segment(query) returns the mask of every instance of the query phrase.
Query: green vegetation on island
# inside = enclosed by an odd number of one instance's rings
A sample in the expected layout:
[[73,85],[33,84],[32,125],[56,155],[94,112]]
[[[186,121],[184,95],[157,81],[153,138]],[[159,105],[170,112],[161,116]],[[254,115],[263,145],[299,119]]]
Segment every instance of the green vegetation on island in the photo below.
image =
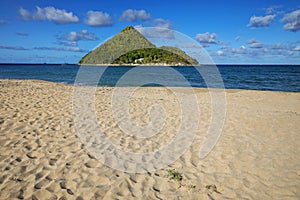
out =
[[195,59],[186,54],[184,51],[178,48],[174,47],[167,46],[163,46],[159,48],[164,50],[169,51],[180,56],[186,60],[187,60],[187,62],[191,65],[199,65],[198,61]]
[[115,60],[112,64],[121,64],[119,65],[126,64],[124,65],[131,64],[158,64],[179,65],[190,65],[190,62],[186,59],[181,56],[171,52],[171,51],[164,50],[159,48],[142,48],[144,49],[139,49],[131,51],[121,56]]
[[135,64],[156,64],[179,65],[198,65],[197,61],[189,56],[183,51],[177,48],[164,46],[160,48],[158,48],[144,37],[144,36],[131,26],[128,26],[119,33],[108,40],[95,49],[91,51],[87,54],[83,56],[79,62],[80,65],[105,64],[124,64],[128,65]]

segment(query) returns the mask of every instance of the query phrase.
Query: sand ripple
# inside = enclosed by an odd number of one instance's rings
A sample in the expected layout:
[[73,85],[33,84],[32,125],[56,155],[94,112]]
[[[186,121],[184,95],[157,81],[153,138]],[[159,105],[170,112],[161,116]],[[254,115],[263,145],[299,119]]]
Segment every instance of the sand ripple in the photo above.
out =
[[[292,93],[231,90],[227,90],[227,112],[225,124],[220,140],[207,158],[203,160],[199,160],[199,150],[208,127],[211,115],[210,97],[206,90],[202,89],[195,90],[200,100],[201,116],[199,116],[200,123],[195,140],[192,145],[177,161],[163,169],[143,174],[131,174],[111,169],[95,159],[78,137],[72,115],[72,86],[40,81],[24,81],[0,80],[0,199],[127,199],[300,199],[300,142],[300,93]],[[110,105],[110,96],[113,89],[99,87],[97,91],[96,109],[99,125],[109,139],[124,149],[135,152],[150,152],[165,145],[175,134],[180,122],[176,98],[167,90],[160,88],[143,88],[132,96],[130,104],[130,115],[135,124],[146,125],[150,120],[146,110],[150,105],[157,104],[162,106],[166,109],[167,117],[165,126],[158,134],[146,140],[124,134],[111,114]],[[182,181],[172,180],[167,170],[172,170],[182,175]],[[141,99],[140,93],[148,93],[145,99]]]

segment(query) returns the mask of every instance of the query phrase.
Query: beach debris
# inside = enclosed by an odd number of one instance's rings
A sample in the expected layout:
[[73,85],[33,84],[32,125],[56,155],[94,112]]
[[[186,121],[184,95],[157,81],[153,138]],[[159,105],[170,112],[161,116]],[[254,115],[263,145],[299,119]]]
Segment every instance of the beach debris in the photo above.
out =
[[195,189],[196,187],[196,185],[190,184],[191,185],[187,185],[188,189]]
[[71,189],[67,189],[67,193],[71,195],[74,195],[73,191]]
[[212,185],[208,185],[204,186],[208,189],[208,191],[211,193],[215,192],[221,194],[217,189],[216,185],[214,184],[210,184]]
[[8,178],[12,181],[18,182],[22,182],[23,180],[23,178],[19,177],[18,177],[14,175],[15,176]]
[[42,182],[37,183],[34,187],[36,189],[41,189],[43,185],[42,186]]
[[67,189],[66,182],[61,182],[60,185],[61,188],[63,189]]
[[180,181],[178,182],[182,181],[182,176],[179,172],[175,171],[175,169],[171,170],[167,170],[169,176],[171,180]]
[[21,157],[17,157],[16,160],[17,162],[21,162],[22,160],[22,158]]
[[25,148],[30,151],[32,148],[30,145],[26,145]]
[[19,199],[24,199],[24,190],[22,188],[19,192],[19,195],[16,197]]
[[25,155],[27,156],[27,157],[31,159],[36,159],[37,157],[37,153],[35,152],[31,152]]
[[41,179],[44,175],[41,173],[37,173],[35,176],[35,180],[37,180]]
[[157,187],[153,186],[152,189],[156,192],[160,192],[160,191]]
[[49,162],[49,165],[54,166],[56,163],[57,159],[51,158]]

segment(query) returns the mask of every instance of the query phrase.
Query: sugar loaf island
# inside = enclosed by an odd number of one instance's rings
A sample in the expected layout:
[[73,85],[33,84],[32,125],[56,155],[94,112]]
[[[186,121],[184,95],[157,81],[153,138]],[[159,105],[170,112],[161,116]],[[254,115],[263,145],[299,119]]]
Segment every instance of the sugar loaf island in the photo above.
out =
[[89,53],[82,57],[78,64],[81,65],[89,65],[93,66],[102,65],[114,65],[127,66],[142,65],[155,66],[157,65],[162,66],[166,65],[171,66],[191,66],[200,65],[196,59],[192,58],[179,48],[167,46],[157,47],[148,40],[139,32],[132,26],[128,26],[119,33],[108,40],[95,49],[89,52]]

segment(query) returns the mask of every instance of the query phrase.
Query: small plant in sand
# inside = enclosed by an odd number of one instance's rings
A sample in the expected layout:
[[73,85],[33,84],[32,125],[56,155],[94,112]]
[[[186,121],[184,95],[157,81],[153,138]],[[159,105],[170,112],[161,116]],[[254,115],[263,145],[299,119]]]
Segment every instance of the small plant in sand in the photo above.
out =
[[176,181],[180,181],[178,182],[182,181],[182,175],[178,172],[177,172],[174,170],[167,170],[168,174],[170,178],[171,179]]

